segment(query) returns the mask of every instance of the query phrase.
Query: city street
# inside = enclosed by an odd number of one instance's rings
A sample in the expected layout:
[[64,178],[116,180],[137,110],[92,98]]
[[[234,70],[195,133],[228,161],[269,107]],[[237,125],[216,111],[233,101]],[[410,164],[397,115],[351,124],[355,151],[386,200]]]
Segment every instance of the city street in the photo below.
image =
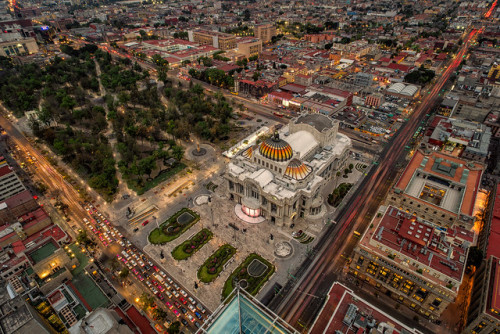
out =
[[407,142],[411,137],[425,116],[435,104],[440,91],[450,76],[460,64],[471,43],[478,34],[478,30],[472,30],[468,35],[462,46],[448,67],[439,78],[410,118],[393,137],[392,141],[381,154],[380,163],[377,168],[373,168],[348,205],[337,217],[337,225],[331,228],[320,243],[317,257],[302,276],[301,280],[296,285],[292,283],[288,284],[288,290],[285,290],[286,298],[278,298],[271,305],[284,319],[297,328],[307,329],[312,322],[316,313],[322,305],[322,298],[328,290],[331,284],[337,277],[349,257],[357,242],[357,237],[352,232],[357,231],[363,233],[386,195],[398,171],[395,167],[398,163],[403,161],[407,153],[404,149]]

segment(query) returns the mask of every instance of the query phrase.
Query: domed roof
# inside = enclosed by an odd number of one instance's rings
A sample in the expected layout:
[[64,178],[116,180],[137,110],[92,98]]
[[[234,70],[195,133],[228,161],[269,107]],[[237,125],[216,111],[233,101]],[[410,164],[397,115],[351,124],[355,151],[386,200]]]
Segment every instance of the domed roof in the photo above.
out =
[[252,146],[248,147],[244,152],[243,150],[242,156],[248,159],[251,159],[253,155],[253,147]]
[[268,139],[261,143],[259,150],[260,154],[265,157],[272,160],[281,162],[291,159],[293,155],[293,151],[290,145],[285,141],[279,138],[277,134],[272,137]]
[[288,165],[285,171],[284,175],[293,179],[298,180],[302,180],[308,176],[311,173],[312,169],[311,167],[306,165],[299,160],[297,159],[293,159]]

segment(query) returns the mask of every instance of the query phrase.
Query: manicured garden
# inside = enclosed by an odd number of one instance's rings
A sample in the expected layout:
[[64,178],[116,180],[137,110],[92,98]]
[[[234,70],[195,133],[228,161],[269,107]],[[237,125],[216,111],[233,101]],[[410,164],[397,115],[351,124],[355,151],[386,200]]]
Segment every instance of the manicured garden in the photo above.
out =
[[164,244],[171,241],[176,239],[197,222],[199,221],[200,217],[197,213],[187,208],[183,208],[169,218],[157,228],[153,230],[150,234],[148,238],[151,244]]
[[222,293],[222,300],[225,300],[234,289],[239,281],[240,283],[240,287],[245,289],[249,293],[253,295],[257,294],[260,289],[274,273],[275,269],[274,265],[269,262],[256,253],[252,253],[238,266],[228,278],[224,285]]
[[179,245],[171,251],[172,257],[176,260],[184,260],[189,258],[206,244],[213,237],[213,233],[207,229],[203,229],[191,238],[185,241]]
[[219,275],[222,271],[226,262],[230,260],[232,256],[236,253],[236,249],[228,244],[224,244],[205,261],[203,265],[199,268],[197,276],[201,281],[205,283],[209,283],[215,280]]

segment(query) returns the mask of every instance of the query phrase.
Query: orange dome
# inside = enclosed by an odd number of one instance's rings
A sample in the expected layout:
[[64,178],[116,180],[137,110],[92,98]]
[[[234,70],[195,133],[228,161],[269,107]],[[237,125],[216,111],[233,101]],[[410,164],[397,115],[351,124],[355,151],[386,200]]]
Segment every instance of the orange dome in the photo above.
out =
[[290,145],[285,141],[281,140],[277,135],[273,137],[268,139],[261,143],[259,150],[260,154],[265,157],[272,160],[280,162],[285,161],[291,159],[293,155],[293,151]]
[[288,165],[285,171],[284,175],[293,179],[297,180],[301,180],[305,178],[311,173],[312,169],[311,167],[306,165],[297,159],[293,159]]

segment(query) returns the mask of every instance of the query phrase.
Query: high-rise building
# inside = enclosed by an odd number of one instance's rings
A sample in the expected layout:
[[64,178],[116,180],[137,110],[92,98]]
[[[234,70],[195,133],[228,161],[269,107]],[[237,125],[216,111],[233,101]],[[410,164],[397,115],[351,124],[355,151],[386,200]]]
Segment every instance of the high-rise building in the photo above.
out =
[[246,292],[245,290],[238,287],[231,294],[228,300],[224,301],[212,315],[201,327],[197,332],[199,334],[239,333],[253,333],[258,334],[271,333],[294,334],[298,333],[294,328]]
[[260,25],[256,25],[254,28],[254,36],[258,38],[263,42],[261,43],[268,43],[271,41],[272,37],[276,36],[276,27],[272,24],[262,24]]
[[388,206],[383,213],[373,218],[372,225],[364,234],[355,249],[350,266],[350,273],[373,288],[405,305],[410,309],[429,319],[437,319],[448,305],[455,301],[464,275],[468,253],[468,246],[475,243],[475,237],[474,233],[457,226],[446,229],[440,227],[392,206]]
[[487,242],[479,242],[481,251],[485,251],[486,258],[476,270],[474,278],[474,284],[472,289],[466,328],[463,333],[496,333],[500,327],[500,184],[498,184],[492,197],[493,202],[491,214],[481,234],[487,237]]

